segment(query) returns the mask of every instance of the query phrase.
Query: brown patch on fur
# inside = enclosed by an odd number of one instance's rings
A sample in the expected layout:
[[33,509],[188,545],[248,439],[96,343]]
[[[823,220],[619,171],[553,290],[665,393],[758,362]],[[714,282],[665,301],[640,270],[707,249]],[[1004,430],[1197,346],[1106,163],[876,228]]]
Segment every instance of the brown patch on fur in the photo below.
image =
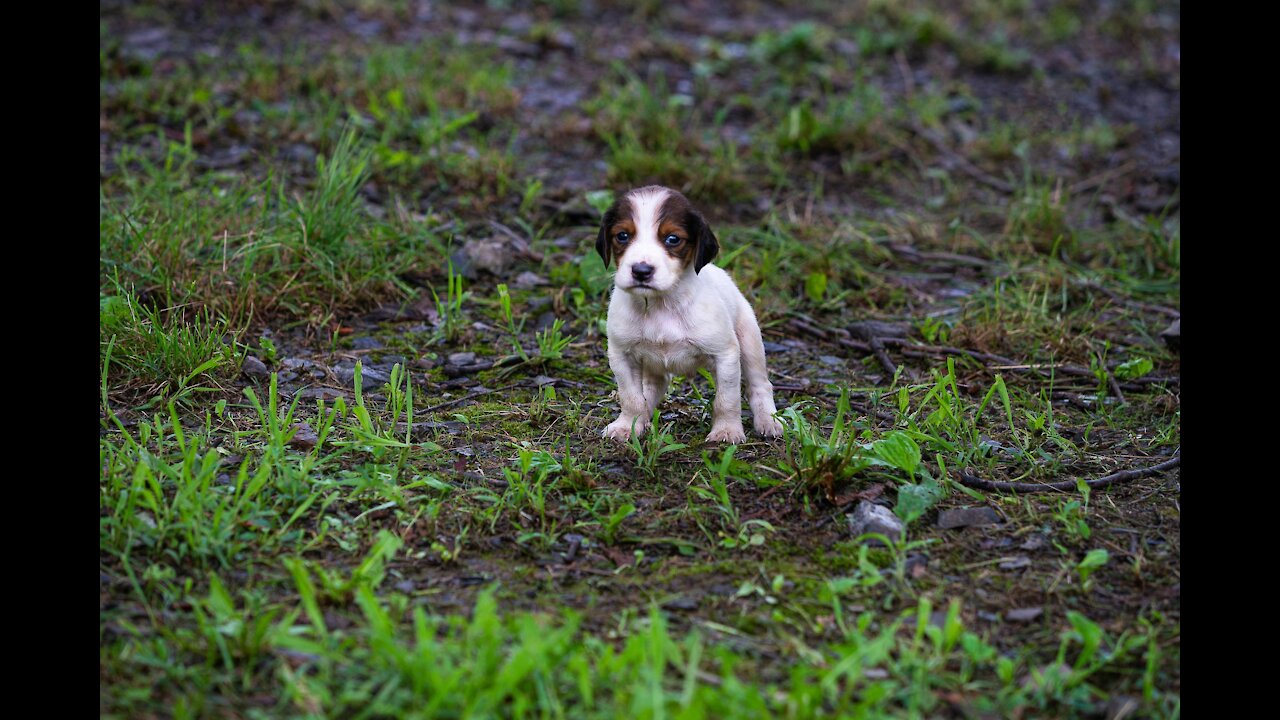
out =
[[633,217],[633,209],[629,198],[625,195],[616,200],[612,206],[604,213],[596,244],[596,248],[606,267],[614,257],[620,258],[627,246],[621,245],[615,240],[618,232],[627,231],[634,237],[636,229]]
[[[686,267],[694,258],[694,244],[689,242],[689,234],[687,228],[681,223],[666,220],[660,223],[657,237],[663,244],[663,248],[669,256],[679,261]],[[673,234],[680,238],[681,242],[673,247],[665,244],[665,237]]]
[[700,213],[693,209],[687,198],[678,191],[672,190],[658,211],[658,239],[661,243],[667,235],[674,234],[683,240],[677,245],[669,247],[662,243],[668,255],[686,266],[692,263],[696,273],[718,253],[718,243]]
[[634,222],[630,217],[620,219],[609,228],[609,237],[614,257],[619,261],[626,250],[631,246],[632,242],[629,241],[626,245],[619,243],[616,238],[618,233],[623,232],[629,233],[633,242],[638,230]]

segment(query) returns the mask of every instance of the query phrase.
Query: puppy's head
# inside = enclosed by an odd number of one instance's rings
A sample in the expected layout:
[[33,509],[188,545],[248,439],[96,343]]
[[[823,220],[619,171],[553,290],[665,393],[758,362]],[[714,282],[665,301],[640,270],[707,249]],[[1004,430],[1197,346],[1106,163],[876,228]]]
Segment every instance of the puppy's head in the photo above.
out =
[[687,275],[697,273],[717,255],[719,248],[717,240],[704,219],[678,191],[659,186],[648,186],[630,191],[616,201],[604,215],[595,247],[607,266],[615,258],[618,268],[615,278],[615,286],[625,291],[641,295],[661,295],[671,290]]

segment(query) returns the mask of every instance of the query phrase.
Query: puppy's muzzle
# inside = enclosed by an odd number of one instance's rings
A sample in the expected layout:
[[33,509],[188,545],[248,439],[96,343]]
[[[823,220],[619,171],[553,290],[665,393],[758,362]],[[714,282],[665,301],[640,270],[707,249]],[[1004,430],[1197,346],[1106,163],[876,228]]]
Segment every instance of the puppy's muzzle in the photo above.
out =
[[635,263],[632,267],[632,274],[634,279],[639,282],[647,282],[653,278],[655,270],[654,266],[646,263]]

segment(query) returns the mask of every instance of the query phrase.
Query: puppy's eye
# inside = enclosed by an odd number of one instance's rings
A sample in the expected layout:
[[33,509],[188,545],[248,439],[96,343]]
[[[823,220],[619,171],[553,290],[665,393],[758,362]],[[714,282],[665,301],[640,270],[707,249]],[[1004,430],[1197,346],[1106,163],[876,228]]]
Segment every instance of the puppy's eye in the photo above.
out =
[[674,234],[669,234],[664,238],[664,242],[667,246],[672,247],[679,245],[683,241],[680,237]]
[[625,232],[619,232],[615,237],[616,241],[621,244],[626,244],[630,239],[630,234],[624,231]]

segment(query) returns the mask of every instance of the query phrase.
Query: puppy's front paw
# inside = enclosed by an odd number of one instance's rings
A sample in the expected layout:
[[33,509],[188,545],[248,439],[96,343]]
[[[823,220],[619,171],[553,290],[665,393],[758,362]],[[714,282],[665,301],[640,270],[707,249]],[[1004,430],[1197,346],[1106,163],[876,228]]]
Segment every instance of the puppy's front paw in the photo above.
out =
[[742,423],[738,423],[713,426],[712,430],[706,438],[706,442],[711,443],[728,443],[735,444],[745,442],[746,438]]
[[759,435],[770,438],[779,437],[783,434],[783,426],[778,420],[770,416],[762,416],[758,415],[753,418],[754,428]]
[[636,437],[640,437],[645,431],[647,424],[639,420],[634,420],[620,417],[620,418],[611,423],[604,429],[603,436],[620,442],[625,443],[629,441],[632,435],[634,423],[634,432]]

